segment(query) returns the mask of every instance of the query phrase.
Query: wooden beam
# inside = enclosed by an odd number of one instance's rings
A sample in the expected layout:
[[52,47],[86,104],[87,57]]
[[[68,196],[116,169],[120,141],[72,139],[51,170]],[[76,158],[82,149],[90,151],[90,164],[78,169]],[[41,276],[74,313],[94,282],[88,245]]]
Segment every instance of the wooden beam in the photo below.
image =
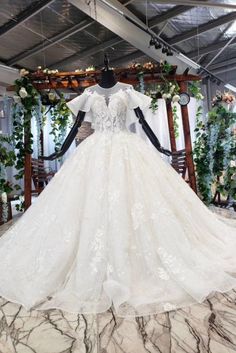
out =
[[[42,72],[37,72],[30,75],[31,81],[34,86],[37,90],[52,89],[60,89],[79,88],[83,89],[91,86],[99,82],[101,74],[100,70],[96,71],[82,72],[62,72],[55,74],[51,74],[49,75]],[[164,74],[160,71],[160,67],[152,70],[146,70],[142,69],[142,72],[144,72],[144,77],[145,83],[161,83],[165,80],[171,81],[184,82],[198,81],[201,80],[201,77],[196,75],[168,75]],[[125,83],[133,85],[140,83],[136,75],[141,71],[136,69],[130,68],[126,69],[122,68],[114,69],[114,71],[119,81]],[[14,91],[16,87],[11,86],[7,88],[7,91]]]
[[[25,211],[30,207],[31,203],[31,155],[30,153],[26,153],[25,157],[24,166],[24,195]],[[29,121],[27,123],[27,128],[25,128],[24,133],[24,145],[26,149],[29,145],[31,130],[31,123],[30,118]],[[27,116],[26,119],[28,119]]]
[[167,102],[166,100],[167,115],[168,119],[169,135],[170,139],[171,151],[174,152],[177,150],[176,145],[175,133],[174,128],[174,123],[172,107],[171,102]]
[[[193,159],[192,154],[192,145],[191,141],[190,128],[188,111],[188,107],[186,106],[181,106],[182,118],[184,134],[185,145],[186,155],[186,162],[188,171],[189,181],[191,187],[195,193],[197,193],[197,189],[195,171]],[[180,87],[180,93],[187,92],[187,83],[182,81],[179,83]]]

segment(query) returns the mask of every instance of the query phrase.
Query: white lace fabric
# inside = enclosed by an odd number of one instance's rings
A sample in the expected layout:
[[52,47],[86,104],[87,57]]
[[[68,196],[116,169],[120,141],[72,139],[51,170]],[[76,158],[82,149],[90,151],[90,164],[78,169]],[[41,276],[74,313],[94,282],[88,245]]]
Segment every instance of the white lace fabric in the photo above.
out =
[[[123,317],[153,314],[172,310],[201,302],[216,291],[224,292],[236,287],[236,260],[235,256],[236,240],[236,222],[226,223],[209,211],[171,166],[161,159],[159,152],[136,135],[128,131],[127,118],[130,122],[130,104],[135,105],[142,97],[133,90],[113,93],[109,101],[93,92],[87,92],[79,98],[80,108],[89,107],[89,114],[96,131],[80,144],[68,158],[52,180],[35,202],[25,213],[0,239],[0,295],[7,299],[21,304],[27,309],[45,310],[55,308],[76,313],[97,313],[105,311],[113,304],[118,315]],[[135,97],[131,100],[132,92]]]

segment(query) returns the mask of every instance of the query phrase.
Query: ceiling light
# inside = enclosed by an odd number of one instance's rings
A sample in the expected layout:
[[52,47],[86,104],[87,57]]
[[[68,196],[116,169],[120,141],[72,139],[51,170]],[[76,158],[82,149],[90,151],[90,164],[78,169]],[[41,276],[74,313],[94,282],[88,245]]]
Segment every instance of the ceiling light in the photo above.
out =
[[162,47],[161,43],[157,41],[156,41],[155,45],[155,49],[161,49]]
[[156,42],[154,38],[155,37],[151,37],[149,44],[149,46],[154,46]]
[[168,50],[168,48],[167,47],[163,47],[162,49],[162,53],[165,54],[167,54]]
[[166,54],[168,56],[173,56],[173,53],[171,49],[169,47],[168,50]]

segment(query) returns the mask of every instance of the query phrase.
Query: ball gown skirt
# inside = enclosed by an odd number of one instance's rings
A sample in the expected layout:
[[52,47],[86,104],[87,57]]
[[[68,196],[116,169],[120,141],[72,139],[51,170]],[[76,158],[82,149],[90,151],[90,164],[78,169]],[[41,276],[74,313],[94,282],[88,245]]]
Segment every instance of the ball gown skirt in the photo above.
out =
[[234,223],[228,223],[210,211],[170,165],[162,159],[158,151],[136,135],[126,130],[115,132],[107,131],[96,131],[78,146],[67,159],[51,181],[34,203],[25,213],[0,239],[0,295],[13,302],[20,303],[28,310],[32,309],[41,310],[56,308],[75,313],[98,313],[106,311],[113,303],[116,313],[120,316],[137,316],[164,312],[201,302],[216,291],[225,292],[236,287],[236,228]]

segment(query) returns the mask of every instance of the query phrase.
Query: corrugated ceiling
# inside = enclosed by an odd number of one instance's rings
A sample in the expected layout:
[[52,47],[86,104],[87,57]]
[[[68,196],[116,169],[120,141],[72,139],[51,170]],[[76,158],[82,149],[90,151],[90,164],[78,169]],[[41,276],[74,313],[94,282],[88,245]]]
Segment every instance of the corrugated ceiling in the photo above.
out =
[[[27,55],[27,51],[42,43],[46,46],[53,41],[53,37],[69,29],[84,20],[89,20],[89,17],[65,0],[56,0],[36,14],[8,32],[0,36],[0,61],[6,64],[20,54]],[[59,67],[65,70],[73,70],[77,68],[85,68],[90,65],[101,66],[103,61],[103,52],[99,50],[96,54],[89,55],[80,59],[80,54],[86,52],[87,49],[95,48],[105,42],[117,37],[108,29],[94,21],[93,24],[82,30],[41,51],[23,59],[16,60],[15,66],[24,67],[34,70],[37,66],[54,67],[60,62]],[[236,34],[236,22],[225,23],[204,33],[197,33],[203,25],[230,13],[228,9],[210,8],[198,8],[194,7],[165,22],[153,28],[157,33],[165,26],[162,36],[167,42],[173,38],[191,30],[195,30],[195,35],[188,39],[176,44],[177,48],[187,54],[194,51],[199,52],[202,47],[209,48],[213,44],[226,41]],[[153,1],[134,0],[126,7],[147,24],[152,23],[153,19],[173,9],[177,5],[161,5]],[[40,1],[20,0],[2,0],[1,4],[0,21],[0,31],[9,22],[28,8],[33,6]],[[112,45],[105,51],[109,53],[111,62],[116,61],[135,52],[136,48],[123,41],[118,44]],[[217,59],[214,64],[223,62],[236,57],[236,43],[225,50]],[[197,55],[195,59],[200,61],[203,66],[216,55],[217,50],[203,56]],[[63,63],[64,60],[73,57],[71,61]],[[231,2],[225,0],[225,4]]]

